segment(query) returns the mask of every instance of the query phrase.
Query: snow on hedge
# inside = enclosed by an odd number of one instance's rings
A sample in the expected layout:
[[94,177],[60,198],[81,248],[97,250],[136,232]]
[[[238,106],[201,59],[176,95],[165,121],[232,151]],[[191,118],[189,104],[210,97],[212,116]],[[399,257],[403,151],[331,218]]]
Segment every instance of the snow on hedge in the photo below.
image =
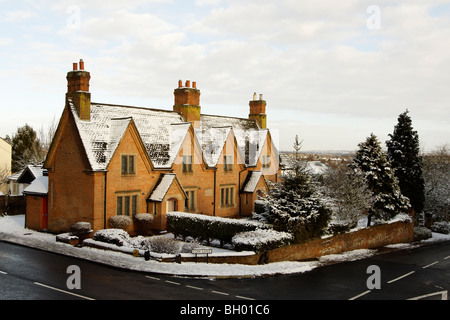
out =
[[235,247],[235,249],[240,251],[245,250],[253,250],[259,252],[276,248],[281,246],[288,245],[293,239],[293,235],[289,233],[285,232],[281,232],[270,229],[257,229],[257,230],[238,233],[232,238],[232,242]]

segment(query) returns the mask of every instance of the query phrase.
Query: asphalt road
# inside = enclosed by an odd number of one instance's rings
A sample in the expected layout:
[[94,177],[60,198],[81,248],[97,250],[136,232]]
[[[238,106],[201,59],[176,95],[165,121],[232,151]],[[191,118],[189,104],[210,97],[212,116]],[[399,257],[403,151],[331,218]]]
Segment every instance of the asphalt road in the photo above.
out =
[[[256,303],[255,301],[332,300],[395,300],[418,299],[447,300],[450,287],[450,241],[429,245],[423,245],[416,248],[381,254],[367,259],[324,266],[305,273],[249,279],[202,279],[175,277],[157,274],[151,274],[128,271],[4,242],[0,242],[0,300],[155,300],[161,303],[165,300],[191,301],[191,306],[207,300],[234,300],[234,303]],[[379,267],[378,279],[380,289],[368,288],[368,278],[375,274],[368,273],[368,267],[374,265]],[[68,271],[68,266],[79,266],[79,289],[69,287],[76,274]]]

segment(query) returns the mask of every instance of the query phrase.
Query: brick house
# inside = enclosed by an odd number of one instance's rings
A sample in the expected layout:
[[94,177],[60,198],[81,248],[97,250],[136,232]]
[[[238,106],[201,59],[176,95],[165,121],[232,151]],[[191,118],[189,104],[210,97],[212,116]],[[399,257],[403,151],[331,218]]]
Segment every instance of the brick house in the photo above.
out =
[[[138,213],[150,213],[154,215],[154,229],[162,230],[166,229],[166,213],[170,211],[180,211],[224,217],[241,217],[250,215],[257,195],[268,190],[267,180],[277,181],[279,173],[279,157],[270,132],[266,127],[265,101],[254,97],[250,104],[249,119],[201,114],[200,91],[194,83],[179,81],[174,93],[175,102],[172,111],[91,102],[89,87],[90,73],[84,70],[84,62],[80,60],[67,75],[68,87],[65,106],[44,165],[48,172],[48,230],[52,232],[66,232],[70,225],[78,221],[89,221],[95,230],[108,228],[108,219],[115,215],[134,215]],[[128,231],[133,232],[133,224]]]

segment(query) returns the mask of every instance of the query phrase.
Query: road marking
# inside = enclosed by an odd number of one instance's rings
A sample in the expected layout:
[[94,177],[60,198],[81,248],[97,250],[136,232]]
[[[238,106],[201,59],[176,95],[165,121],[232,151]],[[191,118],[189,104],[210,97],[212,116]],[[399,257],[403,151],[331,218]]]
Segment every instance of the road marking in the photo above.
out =
[[50,289],[61,292],[78,297],[88,300],[95,300],[95,299],[81,295],[77,294],[67,291],[50,286],[41,283],[35,282],[34,283],[34,284]]
[[448,300],[448,291],[439,291],[441,292],[437,292],[424,295],[416,297],[414,297],[407,300],[417,300],[425,298],[436,295],[441,295],[441,300]]
[[155,280],[162,280],[160,278],[149,276],[144,276],[147,278]]
[[228,295],[230,294],[218,291],[213,291],[215,290],[211,291],[211,292],[222,295]]
[[255,299],[243,296],[238,296],[237,294],[236,298],[238,298],[246,300],[257,300]]
[[371,292],[371,290],[368,290],[364,292],[349,299],[350,300],[354,300]]
[[399,277],[391,280],[386,283],[392,283],[399,280],[412,274],[416,272],[414,271],[412,271]]
[[429,267],[438,263],[440,261],[436,261],[434,262],[422,267],[424,269]]
[[450,258],[450,256],[448,256],[444,258],[445,260]]
[[165,282],[176,285],[181,285],[181,283],[171,281],[167,280],[165,280]]
[[186,285],[186,287],[198,290],[204,290],[204,289],[199,287],[188,285]]
[[8,275],[7,274],[7,272],[1,271],[0,272],[2,274]]

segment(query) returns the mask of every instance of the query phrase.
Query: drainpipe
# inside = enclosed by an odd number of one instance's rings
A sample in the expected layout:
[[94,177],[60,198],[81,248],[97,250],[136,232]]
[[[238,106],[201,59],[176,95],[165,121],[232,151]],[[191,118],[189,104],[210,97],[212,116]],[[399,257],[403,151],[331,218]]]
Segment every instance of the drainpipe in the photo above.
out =
[[106,229],[106,208],[107,192],[107,171],[105,171],[104,174],[104,229]]
[[217,169],[218,168],[214,169],[214,187],[213,198],[214,196],[213,201],[213,216],[217,215],[215,214],[216,204],[216,173]]
[[238,189],[239,205],[239,216],[242,217],[241,208],[241,173],[247,170],[247,168],[245,168],[239,172],[239,182]]

